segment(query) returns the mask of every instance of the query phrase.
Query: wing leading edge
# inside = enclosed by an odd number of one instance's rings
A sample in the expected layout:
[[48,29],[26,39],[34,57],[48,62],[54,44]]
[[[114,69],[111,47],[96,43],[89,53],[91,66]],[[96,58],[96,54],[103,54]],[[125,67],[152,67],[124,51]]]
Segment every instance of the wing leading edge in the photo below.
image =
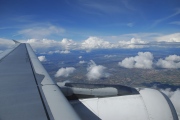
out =
[[79,118],[78,116],[60,90],[54,82],[49,76],[46,71],[37,58],[29,44],[21,43],[17,43],[15,47],[6,51],[2,54],[0,54],[0,84],[0,119],[5,120],[11,120],[9,119],[17,120],[41,120],[58,119],[67,120],[74,119],[78,120]]

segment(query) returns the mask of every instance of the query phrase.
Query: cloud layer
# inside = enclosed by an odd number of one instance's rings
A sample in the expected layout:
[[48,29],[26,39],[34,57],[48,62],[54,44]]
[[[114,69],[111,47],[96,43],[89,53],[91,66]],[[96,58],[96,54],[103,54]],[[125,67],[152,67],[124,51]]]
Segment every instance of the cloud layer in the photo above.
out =
[[57,77],[67,77],[71,74],[76,70],[74,67],[67,67],[65,68],[60,68],[56,73],[54,76]]
[[[91,36],[80,42],[79,40],[78,42],[71,39],[64,38],[61,40],[44,39],[40,38],[33,37],[32,39],[24,40],[20,40],[20,42],[30,43],[34,50],[38,49],[42,49],[44,50],[51,49],[51,51],[55,51],[60,50],[58,51],[63,51],[68,50],[66,51],[77,50],[82,50],[89,51],[97,49],[115,49],[119,48],[128,49],[141,48],[155,46],[160,47],[180,47],[180,33],[176,33],[165,35],[163,35],[155,33],[144,33],[139,34],[126,34],[118,36],[114,36],[102,37]],[[47,28],[38,28],[26,29],[22,31],[19,32],[22,34],[35,34],[40,32],[40,36],[42,36],[47,37],[43,35],[43,34],[47,35],[56,33],[57,34],[61,33],[61,29],[54,26],[49,25]],[[12,45],[14,43],[7,39],[1,38],[0,39],[0,49],[2,49],[2,47],[7,47]]]
[[40,40],[36,39],[30,39],[26,42],[29,43],[35,48],[47,48],[49,47],[58,48],[58,50],[83,50],[90,51],[96,49],[114,49],[118,48],[129,49],[140,48],[149,47],[153,45],[163,46],[164,43],[167,47],[172,47],[172,44],[171,46],[165,43],[169,43],[170,42],[180,46],[179,41],[180,43],[179,36],[180,38],[180,33],[176,33],[174,34],[173,34],[157,37],[153,39],[156,41],[150,42],[146,40],[142,40],[139,38],[132,37],[130,40],[119,40],[116,42],[109,42],[110,40],[108,41],[98,37],[92,36],[81,42],[76,42],[70,39],[64,38],[63,40],[59,41],[44,39]]
[[157,41],[160,42],[180,42],[180,33],[173,33],[173,34],[161,36],[156,38]]
[[101,65],[96,65],[96,64],[92,59],[89,63],[89,65],[87,69],[88,72],[87,75],[88,80],[97,80],[103,78],[105,78],[109,76],[109,74],[105,72],[106,67],[105,67]]

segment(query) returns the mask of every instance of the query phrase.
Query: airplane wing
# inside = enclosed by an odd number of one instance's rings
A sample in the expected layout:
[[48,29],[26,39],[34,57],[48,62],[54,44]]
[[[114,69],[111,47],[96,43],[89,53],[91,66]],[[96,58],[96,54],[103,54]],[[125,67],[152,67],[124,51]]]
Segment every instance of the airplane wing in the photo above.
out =
[[60,120],[78,120],[80,119],[76,113],[62,93],[58,87],[50,77],[46,71],[41,64],[31,48],[29,44],[21,43],[16,42],[14,48],[11,48],[0,54],[0,120],[48,120],[53,119]]
[[0,54],[0,120],[54,120],[77,120],[81,119],[90,120],[101,120],[99,119],[108,120],[153,120],[178,120],[177,114],[175,109],[173,105],[167,96],[157,90],[145,88],[138,89],[120,85],[113,85],[91,84],[67,83],[55,83],[50,77],[34,53],[32,49],[29,44],[15,42],[15,46],[11,48]]

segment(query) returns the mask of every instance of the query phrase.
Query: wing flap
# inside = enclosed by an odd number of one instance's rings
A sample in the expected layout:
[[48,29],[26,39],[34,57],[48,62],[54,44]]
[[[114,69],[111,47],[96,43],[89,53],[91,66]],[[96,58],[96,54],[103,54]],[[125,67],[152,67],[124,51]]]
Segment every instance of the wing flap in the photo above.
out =
[[69,120],[78,120],[80,119],[78,115],[77,115],[72,107],[62,93],[57,86],[58,85],[45,85],[43,86],[42,87],[43,91],[45,95],[47,101],[52,113],[54,118],[56,119]]

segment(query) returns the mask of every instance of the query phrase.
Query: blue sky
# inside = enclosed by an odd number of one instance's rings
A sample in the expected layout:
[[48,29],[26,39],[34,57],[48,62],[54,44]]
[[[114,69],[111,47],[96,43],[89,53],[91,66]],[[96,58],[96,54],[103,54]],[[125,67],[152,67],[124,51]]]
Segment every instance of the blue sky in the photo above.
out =
[[128,35],[132,35],[137,36],[140,38],[144,38],[144,35],[150,39],[154,35],[167,35],[176,33],[180,32],[180,0],[114,0],[15,0],[0,0],[0,38],[6,39],[10,39],[25,40],[34,38],[43,39],[43,38],[57,40],[61,40],[65,38],[71,39],[75,41],[81,41],[86,39],[90,36],[95,36],[103,38],[109,41],[114,40],[110,38],[115,38],[119,39],[123,38],[122,36]]

